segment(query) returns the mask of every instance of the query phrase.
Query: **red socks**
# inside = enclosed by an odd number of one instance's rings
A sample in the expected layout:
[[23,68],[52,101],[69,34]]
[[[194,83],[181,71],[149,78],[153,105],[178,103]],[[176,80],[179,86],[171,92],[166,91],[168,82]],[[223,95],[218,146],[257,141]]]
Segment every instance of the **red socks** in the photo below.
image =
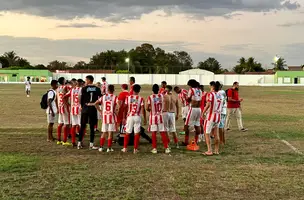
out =
[[125,134],[124,141],[124,148],[127,148],[129,141],[129,135],[127,134]]
[[105,142],[105,138],[100,138],[100,147],[103,147]]
[[61,136],[62,126],[64,125],[60,124],[59,124],[57,128],[57,140],[60,141],[61,141]]
[[112,140],[114,140],[112,138],[108,138],[108,148],[111,148],[112,144]]
[[152,132],[152,148],[154,148],[152,149],[157,148],[157,137],[156,132]]
[[75,144],[76,142],[76,134],[75,129],[76,131],[75,127],[72,127],[71,129],[72,143]]
[[169,148],[168,147],[168,140],[167,133],[163,132],[161,134],[163,144],[165,149]]
[[138,149],[140,137],[140,134],[135,134],[134,141],[134,149]]
[[174,135],[174,143],[177,144],[178,144],[178,137],[177,139],[176,135]]

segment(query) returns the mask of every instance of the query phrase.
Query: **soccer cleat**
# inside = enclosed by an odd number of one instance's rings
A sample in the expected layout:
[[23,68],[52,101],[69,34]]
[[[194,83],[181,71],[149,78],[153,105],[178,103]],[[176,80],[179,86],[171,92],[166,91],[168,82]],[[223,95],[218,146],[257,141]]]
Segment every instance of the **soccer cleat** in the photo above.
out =
[[171,153],[171,151],[168,147],[165,151],[166,155],[167,154]]
[[27,97],[30,97],[28,94]]
[[138,149],[134,149],[133,152],[135,154],[139,153]]
[[239,131],[245,132],[249,130],[244,128]]
[[155,148],[153,149],[152,149],[151,153],[156,154],[157,154],[157,149]]
[[103,147],[101,147],[97,150],[100,152],[104,151],[103,150]]
[[109,152],[113,152],[114,150],[112,148],[108,148],[107,150],[108,154]]
[[64,143],[61,141],[57,141],[57,145],[62,145]]
[[68,142],[63,142],[62,145],[65,146],[72,146],[72,144]]
[[79,149],[77,150],[82,149],[82,145],[81,142],[78,142],[77,149]]
[[90,145],[89,150],[98,150],[99,148],[100,147],[91,146]]
[[178,143],[176,143],[176,149],[179,149],[180,148]]
[[125,148],[121,149],[122,152],[125,153],[128,151],[127,148]]

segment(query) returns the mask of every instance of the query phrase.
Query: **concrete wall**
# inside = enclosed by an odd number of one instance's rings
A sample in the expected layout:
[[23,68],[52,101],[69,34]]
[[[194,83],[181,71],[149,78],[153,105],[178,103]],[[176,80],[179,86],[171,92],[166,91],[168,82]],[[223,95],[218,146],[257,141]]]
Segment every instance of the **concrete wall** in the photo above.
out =
[[185,85],[189,79],[195,79],[201,83],[201,84],[208,85],[210,81],[216,80],[218,81],[222,81],[224,85],[230,86],[233,82],[238,81],[242,85],[252,86],[256,85],[265,84],[274,84],[274,75],[192,75],[170,74],[82,74],[54,73],[53,76],[54,79],[58,79],[60,77],[64,77],[67,79],[76,78],[76,79],[80,78],[84,79],[88,75],[93,75],[95,79],[95,82],[101,82],[101,77],[106,77],[108,83],[115,84],[119,84],[128,83],[129,77],[134,76],[138,84],[148,84],[150,85],[155,83],[159,84],[165,80],[168,84],[173,85]]

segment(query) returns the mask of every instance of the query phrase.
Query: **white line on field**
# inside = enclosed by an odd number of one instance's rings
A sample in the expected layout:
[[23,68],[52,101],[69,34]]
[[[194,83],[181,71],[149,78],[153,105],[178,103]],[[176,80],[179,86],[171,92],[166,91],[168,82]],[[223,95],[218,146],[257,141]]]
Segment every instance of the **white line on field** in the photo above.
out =
[[288,142],[287,141],[280,138],[279,135],[276,135],[278,139],[289,147],[296,153],[302,155],[304,155],[304,154],[292,145]]

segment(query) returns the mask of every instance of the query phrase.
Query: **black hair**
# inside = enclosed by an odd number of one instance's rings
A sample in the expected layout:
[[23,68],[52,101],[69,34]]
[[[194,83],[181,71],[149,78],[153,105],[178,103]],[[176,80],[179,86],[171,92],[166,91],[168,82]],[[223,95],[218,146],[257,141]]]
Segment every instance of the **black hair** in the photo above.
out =
[[166,81],[162,81],[161,84],[163,84],[167,85],[167,82]]
[[94,80],[94,77],[92,75],[88,75],[87,77],[86,75],[86,79],[90,80],[93,84]]
[[136,83],[133,87],[133,91],[136,93],[139,93],[141,89],[141,86],[137,84]]
[[135,83],[135,77],[130,77],[130,81],[131,81]]
[[104,77],[100,78],[103,80],[101,81],[106,81],[106,78]]
[[216,81],[214,87],[215,92],[218,92],[220,90],[221,84],[219,81]]
[[113,92],[114,92],[115,88],[114,90],[114,85],[108,85],[108,91]]
[[159,85],[158,84],[154,84],[152,87],[152,90],[154,94],[158,94],[159,90]]
[[176,91],[180,89],[178,86],[175,86],[174,89],[174,91]]
[[82,79],[78,79],[77,81],[78,83],[82,83],[84,81]]
[[215,86],[216,81],[215,83],[215,81],[212,81],[208,84],[211,86]]
[[189,86],[193,88],[197,87],[197,81],[194,79],[190,79],[187,84]]
[[77,81],[76,78],[72,78],[71,80],[72,82],[76,82]]
[[172,86],[171,85],[167,85],[166,88],[167,89],[171,92],[172,90]]
[[65,78],[64,77],[60,77],[58,80],[58,82],[60,85],[64,85],[65,83]]
[[204,85],[201,85],[199,86],[202,91],[204,91]]
[[57,85],[58,83],[58,81],[56,80],[52,80],[51,82],[51,86]]
[[238,82],[236,80],[233,84],[233,86],[238,84]]
[[29,75],[27,78],[28,79],[30,79]]

